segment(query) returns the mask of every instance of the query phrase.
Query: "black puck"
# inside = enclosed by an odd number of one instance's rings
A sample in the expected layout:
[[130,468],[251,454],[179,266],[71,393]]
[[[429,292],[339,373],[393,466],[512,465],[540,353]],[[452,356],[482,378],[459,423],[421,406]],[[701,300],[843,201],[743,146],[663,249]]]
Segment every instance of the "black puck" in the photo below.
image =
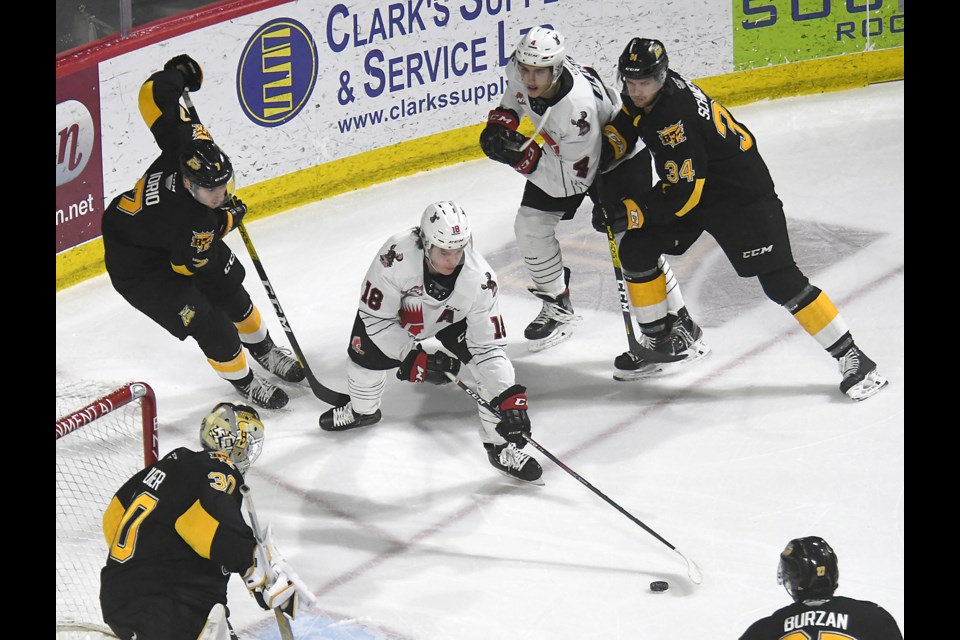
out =
[[669,584],[665,581],[654,581],[650,583],[650,590],[658,593],[667,591],[669,588]]

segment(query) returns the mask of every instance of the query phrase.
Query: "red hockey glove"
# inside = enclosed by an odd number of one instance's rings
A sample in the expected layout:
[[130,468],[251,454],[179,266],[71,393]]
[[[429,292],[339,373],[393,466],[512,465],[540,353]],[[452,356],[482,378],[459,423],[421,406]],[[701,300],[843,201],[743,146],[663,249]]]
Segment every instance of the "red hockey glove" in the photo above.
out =
[[425,352],[419,343],[407,356],[402,362],[397,372],[397,379],[418,383],[428,382],[439,385],[451,382],[445,373],[449,372],[456,376],[460,368],[460,361],[441,351],[432,354]]
[[500,409],[501,419],[496,428],[497,433],[507,441],[522,447],[527,443],[523,436],[531,434],[531,423],[527,411],[528,405],[525,386],[515,384],[507,389],[492,401],[492,405]]

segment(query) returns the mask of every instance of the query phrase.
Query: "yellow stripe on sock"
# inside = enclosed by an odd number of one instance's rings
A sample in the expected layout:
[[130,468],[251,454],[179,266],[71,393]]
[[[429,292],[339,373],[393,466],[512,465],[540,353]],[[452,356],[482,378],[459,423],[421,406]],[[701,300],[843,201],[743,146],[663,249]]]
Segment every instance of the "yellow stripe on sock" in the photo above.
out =
[[667,297],[666,282],[665,274],[661,273],[658,277],[651,281],[642,283],[627,282],[626,285],[632,306],[640,308],[661,304],[665,302]]
[[260,331],[262,326],[261,316],[257,307],[253,306],[251,313],[243,320],[235,324],[239,333],[243,336],[254,334]]
[[822,329],[830,324],[839,313],[836,307],[824,292],[821,292],[815,300],[793,314],[800,325],[812,336],[816,336]]
[[219,376],[228,380],[239,380],[246,376],[249,369],[245,357],[245,352],[241,349],[238,355],[232,359],[226,362],[219,362],[208,358],[208,362],[212,368],[216,371]]

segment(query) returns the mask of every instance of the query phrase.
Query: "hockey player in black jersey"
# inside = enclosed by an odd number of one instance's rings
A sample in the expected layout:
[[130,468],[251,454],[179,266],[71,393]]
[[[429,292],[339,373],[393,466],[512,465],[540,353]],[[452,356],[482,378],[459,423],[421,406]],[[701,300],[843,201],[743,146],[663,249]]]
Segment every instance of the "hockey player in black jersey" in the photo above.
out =
[[[740,277],[757,277],[766,296],[789,311],[803,328],[839,363],[842,393],[857,401],[873,396],[888,383],[877,371],[877,365],[857,346],[843,318],[825,293],[810,283],[794,262],[782,204],[753,134],[722,105],[708,96],[695,84],[669,68],[666,50],[660,41],[634,37],[619,57],[618,70],[622,83],[623,108],[604,130],[603,164],[627,154],[640,140],[652,153],[659,181],[652,190],[646,184],[625,190],[604,190],[602,198],[606,215],[613,220],[627,216],[630,227],[620,242],[620,256],[629,296],[647,345],[668,355],[677,355],[679,340],[673,329],[674,317],[667,314],[665,277],[657,263],[661,254],[682,255],[705,231],[713,236]],[[616,358],[615,367],[625,372],[641,370],[650,364],[629,351]]]
[[240,487],[244,482],[244,474],[260,454],[265,431],[255,408],[221,402],[203,419],[200,429],[202,452],[179,447],[129,479],[115,494],[103,515],[103,531],[110,554],[101,573],[100,601],[104,620],[122,640],[195,640],[219,626],[228,627],[226,607],[228,578],[233,572],[241,575],[261,608],[277,608],[293,618],[299,601],[310,605],[316,600],[279,553],[267,530],[265,545],[275,579],[268,582],[265,569],[257,559],[255,536],[243,517]]
[[839,574],[837,557],[828,543],[820,537],[811,536],[791,540],[781,554],[778,570],[778,582],[783,585],[794,602],[751,625],[739,640],[787,640],[811,638],[842,638],[846,640],[902,640],[903,636],[895,620],[890,613],[875,603],[834,595],[838,585]]
[[262,367],[284,380],[297,383],[305,378],[303,367],[287,351],[276,346],[243,284],[245,269],[222,238],[239,225],[248,208],[232,194],[234,172],[229,158],[213,141],[207,129],[183,109],[179,101],[185,89],[198,90],[203,77],[198,64],[186,55],[171,58],[163,70],[152,74],[141,88],[139,101],[141,113],[162,151],[133,189],[114,198],[105,211],[102,224],[106,268],[114,287],[128,302],[181,341],[192,336],[217,374],[232,383],[239,393],[258,406],[273,409],[283,407],[289,399],[284,391],[253,372],[248,366],[243,346]]

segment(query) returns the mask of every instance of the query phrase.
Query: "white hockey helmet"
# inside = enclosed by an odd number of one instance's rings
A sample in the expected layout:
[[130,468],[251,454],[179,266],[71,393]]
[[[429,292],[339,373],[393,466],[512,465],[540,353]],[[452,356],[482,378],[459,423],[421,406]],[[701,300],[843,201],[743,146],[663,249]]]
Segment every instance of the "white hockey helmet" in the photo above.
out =
[[222,452],[235,464],[243,475],[261,454],[265,430],[256,410],[250,406],[223,402],[215,406],[211,412],[201,421],[200,438],[204,450]]
[[554,79],[559,78],[563,63],[565,59],[565,39],[560,33],[554,30],[538,26],[531,29],[522,37],[515,50],[515,60],[517,64],[523,64],[535,67],[552,67]]
[[471,240],[471,230],[469,221],[463,209],[456,203],[452,201],[440,201],[427,206],[422,215],[419,230],[420,236],[425,252],[429,253],[430,248],[434,246],[449,250],[453,250],[465,248]]

